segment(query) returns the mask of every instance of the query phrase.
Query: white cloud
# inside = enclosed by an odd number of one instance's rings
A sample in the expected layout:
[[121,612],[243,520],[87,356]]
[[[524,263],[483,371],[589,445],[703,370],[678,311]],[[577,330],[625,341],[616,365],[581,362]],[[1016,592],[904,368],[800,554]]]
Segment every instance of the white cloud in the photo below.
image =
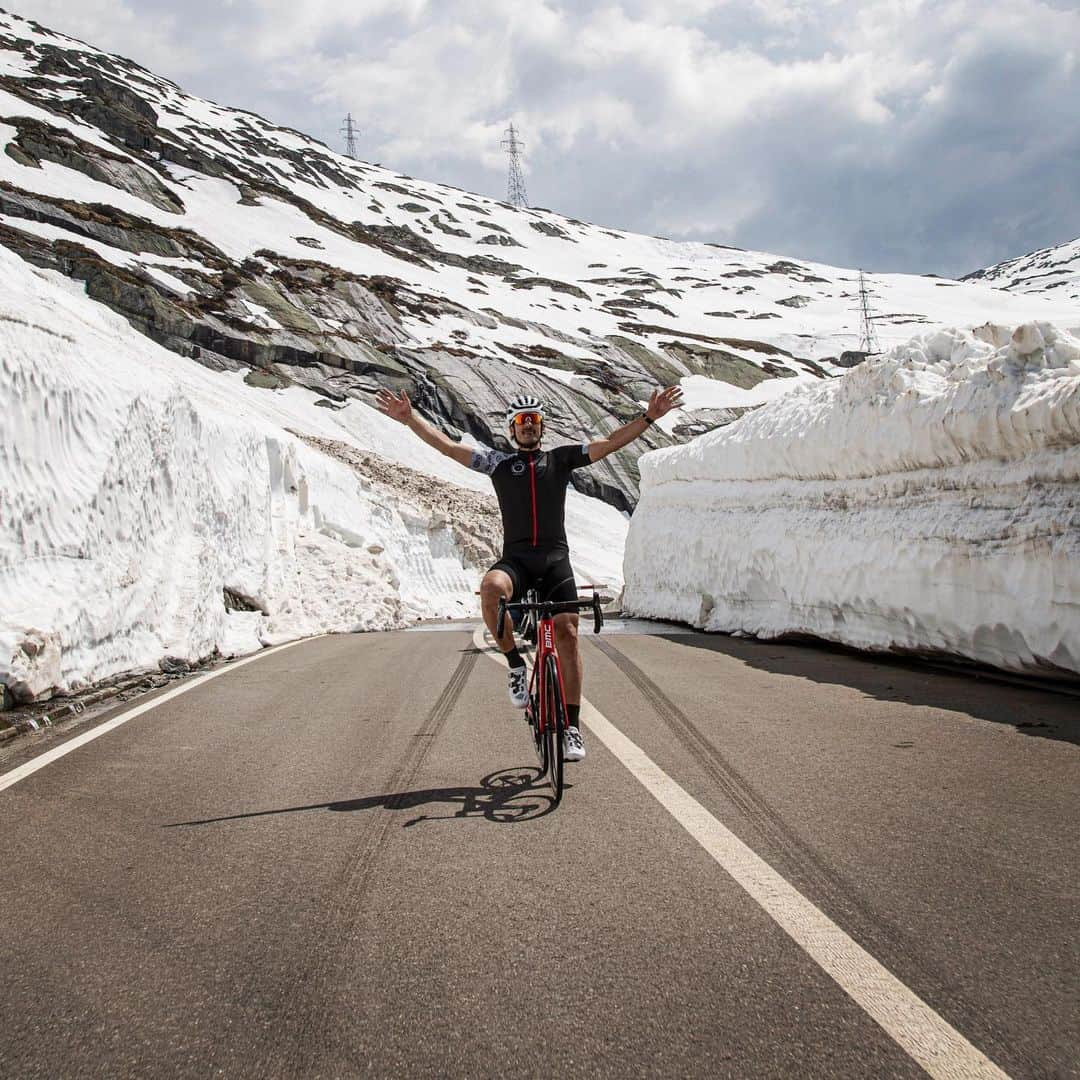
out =
[[134,60],[143,66],[170,77],[192,76],[203,70],[205,59],[197,48],[185,43],[175,14],[163,11],[151,18],[123,0],[82,0],[75,6],[67,0],[17,0],[18,6],[8,6],[13,12],[35,20],[48,28]]
[[526,165],[533,199],[568,213],[642,231],[692,235],[886,269],[958,271],[1080,233],[1073,178],[1080,151],[1080,124],[1071,105],[1080,91],[1080,14],[1044,0],[706,0],[508,3],[503,0],[302,0],[237,0],[224,6],[205,0],[87,0],[76,10],[62,0],[23,0],[21,12],[135,59],[205,95],[260,112],[334,142],[346,110],[361,121],[363,153],[401,170],[499,194],[506,160],[498,145],[508,118],[515,117],[527,144]]

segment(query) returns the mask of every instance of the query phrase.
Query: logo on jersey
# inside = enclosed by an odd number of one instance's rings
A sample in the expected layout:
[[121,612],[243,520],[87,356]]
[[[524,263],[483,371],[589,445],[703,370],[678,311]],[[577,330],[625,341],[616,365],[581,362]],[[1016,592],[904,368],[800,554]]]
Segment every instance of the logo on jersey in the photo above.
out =
[[511,467],[511,471],[513,475],[518,476],[523,475],[526,470],[526,466],[525,462],[518,460],[513,463]]

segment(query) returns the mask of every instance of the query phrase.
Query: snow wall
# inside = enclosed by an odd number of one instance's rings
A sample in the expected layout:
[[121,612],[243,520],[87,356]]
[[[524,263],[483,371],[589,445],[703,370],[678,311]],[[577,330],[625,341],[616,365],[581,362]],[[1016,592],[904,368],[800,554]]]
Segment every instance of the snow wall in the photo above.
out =
[[473,614],[478,572],[465,566],[449,528],[294,437],[266,411],[279,402],[267,391],[250,390],[238,375],[217,374],[169,353],[133,330],[123,319],[85,297],[80,284],[32,267],[0,248],[0,679],[19,700],[49,697],[129,670],[154,669],[165,655],[187,660],[252,652],[261,646],[316,633],[401,627],[421,616]]
[[1080,673],[1080,339],[1043,322],[1010,330],[988,324],[973,331],[948,330],[927,334],[826,384],[803,388],[689,444],[649,453],[641,460],[642,498],[632,519],[626,547],[624,609],[631,614],[678,620],[709,630],[768,637],[800,632],[865,649],[948,653],[1012,670]]

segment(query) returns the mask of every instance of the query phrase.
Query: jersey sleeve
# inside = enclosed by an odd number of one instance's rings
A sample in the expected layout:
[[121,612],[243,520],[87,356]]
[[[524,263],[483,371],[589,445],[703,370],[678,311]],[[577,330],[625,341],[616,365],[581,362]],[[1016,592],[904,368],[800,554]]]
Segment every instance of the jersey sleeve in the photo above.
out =
[[514,455],[491,448],[473,451],[469,467],[474,470],[491,476],[501,463]]
[[588,444],[583,444],[561,446],[555,449],[552,453],[563,467],[569,471],[592,464],[589,457]]

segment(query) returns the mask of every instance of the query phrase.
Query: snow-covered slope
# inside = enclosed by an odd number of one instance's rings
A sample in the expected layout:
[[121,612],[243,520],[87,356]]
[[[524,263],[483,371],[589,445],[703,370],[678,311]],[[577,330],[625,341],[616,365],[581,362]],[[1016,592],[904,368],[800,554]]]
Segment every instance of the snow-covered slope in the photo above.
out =
[[[311,391],[253,389],[237,374],[212,372],[149,341],[57,273],[33,269],[0,247],[0,471],[4,495],[0,503],[0,680],[19,698],[49,696],[126,671],[154,667],[166,655],[186,660],[248,652],[267,644],[318,632],[397,628],[421,617],[474,615],[480,571],[494,560],[499,526],[486,479],[440,456],[374,410],[356,401],[340,412],[317,408]],[[625,518],[603,503],[572,494],[567,521],[581,574],[618,589]]]
[[1071,302],[1080,312],[1080,237],[1071,242],[1039,250],[966,275],[962,280],[983,282],[1011,292],[1039,295],[1061,302]]
[[1011,334],[999,327],[930,333],[827,384],[802,388],[734,424],[684,446],[655,452],[642,460],[643,493],[627,539],[625,607],[638,614],[682,620],[709,629],[768,636],[803,632],[865,648],[948,652],[1011,669],[1080,671],[1080,340],[1045,324],[1026,324]]

